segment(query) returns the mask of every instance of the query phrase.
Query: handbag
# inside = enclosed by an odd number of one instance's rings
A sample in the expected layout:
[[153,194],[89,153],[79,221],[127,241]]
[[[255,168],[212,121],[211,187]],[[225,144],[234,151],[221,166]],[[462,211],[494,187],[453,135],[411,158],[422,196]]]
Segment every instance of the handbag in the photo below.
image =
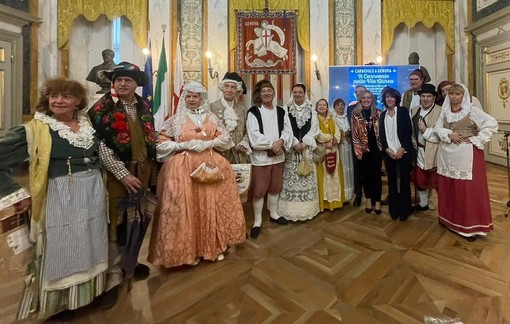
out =
[[326,151],[324,143],[318,143],[316,148],[313,150],[312,155],[312,161],[317,164],[322,163],[324,159],[324,155]]
[[313,166],[310,160],[304,157],[300,154],[300,160],[297,167],[297,174],[300,176],[307,176],[313,172]]
[[[224,176],[218,166],[209,158],[207,161],[201,163],[190,175],[192,179],[200,183],[211,184],[225,179]],[[212,151],[211,154],[212,156]]]

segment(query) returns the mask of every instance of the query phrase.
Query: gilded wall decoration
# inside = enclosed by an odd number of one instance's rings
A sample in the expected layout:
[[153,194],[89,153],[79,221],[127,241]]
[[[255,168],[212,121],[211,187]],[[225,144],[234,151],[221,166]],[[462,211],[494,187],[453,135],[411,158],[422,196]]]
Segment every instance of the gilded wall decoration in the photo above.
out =
[[356,46],[355,42],[356,38],[356,14],[355,0],[335,0],[333,9],[334,11],[334,65],[352,65],[356,64]]
[[186,81],[191,80],[202,81],[202,72],[204,45],[203,41],[204,35],[204,19],[203,0],[182,0],[180,4],[180,17],[179,17],[181,41],[183,76]]
[[488,65],[510,61],[510,49],[507,49],[488,54],[486,54],[487,56],[487,60],[486,58],[487,65]]
[[498,95],[501,100],[501,102],[503,106],[503,108],[507,108],[508,99],[510,95],[510,82],[505,78],[501,78],[499,82],[498,89]]

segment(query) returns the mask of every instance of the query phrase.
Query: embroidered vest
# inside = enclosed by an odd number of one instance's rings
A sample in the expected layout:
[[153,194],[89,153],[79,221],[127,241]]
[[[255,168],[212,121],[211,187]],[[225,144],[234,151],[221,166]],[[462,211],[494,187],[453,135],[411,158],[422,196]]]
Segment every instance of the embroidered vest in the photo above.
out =
[[457,133],[461,133],[463,135],[461,136],[466,136],[470,137],[475,135],[474,132],[477,127],[475,123],[471,121],[470,117],[470,113],[468,113],[465,117],[460,120],[456,122],[449,123],[446,119],[446,115],[444,118],[444,128],[450,129],[451,130]]
[[311,127],[311,117],[307,120],[305,124],[300,128],[298,127],[296,119],[292,114],[289,114],[289,118],[291,126],[292,126],[293,134],[299,141],[302,141],[303,137],[308,133]]

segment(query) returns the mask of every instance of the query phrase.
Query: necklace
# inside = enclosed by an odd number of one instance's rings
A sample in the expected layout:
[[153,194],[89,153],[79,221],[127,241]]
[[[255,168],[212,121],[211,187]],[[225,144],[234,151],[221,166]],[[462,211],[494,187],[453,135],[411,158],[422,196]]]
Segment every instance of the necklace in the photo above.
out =
[[201,133],[203,137],[207,137],[206,131],[202,128],[203,118],[204,120],[203,112],[204,112],[203,108],[197,108],[199,109],[191,110],[187,109],[187,114],[188,116],[195,125],[194,129],[196,133]]

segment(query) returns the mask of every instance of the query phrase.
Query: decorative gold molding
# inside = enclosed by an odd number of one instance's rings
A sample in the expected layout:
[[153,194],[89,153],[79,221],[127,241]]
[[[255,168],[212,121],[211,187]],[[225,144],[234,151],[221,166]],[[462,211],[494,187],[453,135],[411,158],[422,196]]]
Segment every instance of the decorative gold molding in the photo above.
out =
[[75,18],[82,15],[89,21],[95,21],[99,16],[103,14],[110,20],[123,16],[127,17],[131,21],[135,42],[141,48],[147,48],[148,22],[148,0],[118,0],[114,1],[102,0],[58,0],[58,24],[57,28],[58,34],[58,48],[62,50],[67,49],[67,45],[72,31],[72,24]]
[[427,28],[432,28],[435,23],[440,24],[445,31],[446,47],[446,54],[449,55],[455,53],[455,35],[454,26],[455,22],[454,9],[454,0],[424,0],[420,1],[412,0],[384,0],[382,3],[382,53],[387,54],[392,46],[394,35],[394,30],[399,24],[403,23],[409,28],[414,27],[418,22],[422,22]]
[[505,62],[510,61],[510,49],[507,49],[492,53],[490,53],[486,54],[486,64],[489,65]]

